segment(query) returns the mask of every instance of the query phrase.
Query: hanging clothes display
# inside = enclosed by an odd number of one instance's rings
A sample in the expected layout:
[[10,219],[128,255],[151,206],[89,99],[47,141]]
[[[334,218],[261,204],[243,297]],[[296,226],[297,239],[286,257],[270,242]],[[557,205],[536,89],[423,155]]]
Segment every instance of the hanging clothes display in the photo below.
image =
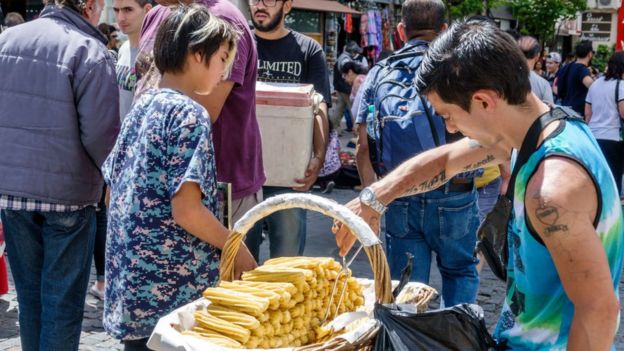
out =
[[368,47],[367,29],[368,27],[368,17],[367,13],[362,13],[360,20],[360,27],[359,29],[361,37],[361,41],[360,46],[364,48]]

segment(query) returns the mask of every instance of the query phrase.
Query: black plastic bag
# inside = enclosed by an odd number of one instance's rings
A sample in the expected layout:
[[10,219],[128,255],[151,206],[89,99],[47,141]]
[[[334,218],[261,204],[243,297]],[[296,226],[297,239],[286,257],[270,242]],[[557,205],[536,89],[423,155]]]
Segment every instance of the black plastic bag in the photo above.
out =
[[476,250],[480,251],[496,277],[503,281],[507,280],[507,269],[508,257],[507,238],[508,224],[512,209],[512,201],[505,195],[500,195],[492,211],[485,218],[478,229],[477,233],[478,239]]
[[483,317],[483,312],[479,306],[467,304],[457,305],[449,308],[421,313],[417,313],[412,305],[396,305],[392,304],[384,305],[376,304],[374,312],[375,318],[381,322],[381,327],[376,340],[374,351],[460,350],[468,350],[472,351],[496,349],[496,343],[487,330]]

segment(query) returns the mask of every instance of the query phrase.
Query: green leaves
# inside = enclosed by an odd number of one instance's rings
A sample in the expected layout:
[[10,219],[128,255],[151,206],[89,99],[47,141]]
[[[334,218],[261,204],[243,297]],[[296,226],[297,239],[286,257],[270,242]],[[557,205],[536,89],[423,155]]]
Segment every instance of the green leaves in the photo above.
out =
[[578,12],[586,9],[586,0],[505,0],[503,3],[511,6],[513,15],[519,21],[521,33],[530,34],[539,37],[542,42],[553,38],[556,31],[555,27],[557,20],[574,18]]

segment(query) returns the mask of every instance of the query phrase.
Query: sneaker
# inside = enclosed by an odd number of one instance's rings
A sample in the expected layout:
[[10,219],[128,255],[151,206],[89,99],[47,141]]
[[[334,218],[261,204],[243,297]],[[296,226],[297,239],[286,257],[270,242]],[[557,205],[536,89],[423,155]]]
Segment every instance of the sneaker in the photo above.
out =
[[329,181],[326,185],[325,187],[321,192],[325,194],[330,194],[335,186],[335,182],[333,181]]
[[104,290],[100,290],[98,289],[94,286],[92,286],[89,291],[90,294],[95,297],[102,301],[104,301],[105,294]]

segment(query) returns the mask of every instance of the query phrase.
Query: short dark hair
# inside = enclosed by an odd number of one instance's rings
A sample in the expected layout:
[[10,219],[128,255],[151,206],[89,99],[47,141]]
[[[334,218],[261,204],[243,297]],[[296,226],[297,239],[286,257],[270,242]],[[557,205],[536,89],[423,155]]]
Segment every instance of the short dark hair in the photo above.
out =
[[427,94],[433,92],[437,93],[443,101],[457,105],[469,112],[472,95],[478,90],[486,89],[495,91],[511,105],[519,105],[526,102],[526,96],[530,92],[529,73],[526,61],[515,40],[509,35],[491,23],[484,21],[469,20],[457,22],[435,40],[431,44],[421,64],[416,80],[417,89],[422,93]]
[[575,47],[575,53],[577,58],[582,58],[580,59],[587,57],[590,52],[593,52],[593,47],[591,41],[585,40],[581,40]]
[[229,67],[234,59],[238,34],[232,25],[211,14],[206,7],[195,4],[181,5],[174,9],[161,25],[156,35],[153,52],[155,64],[161,74],[168,73],[180,73],[184,71],[188,53],[200,53],[206,64],[208,64],[212,55],[216,53],[222,44],[226,43],[229,47]]
[[624,74],[624,52],[620,51],[613,54],[610,58],[607,64],[607,70],[605,74],[605,80],[616,79],[621,79]]
[[361,66],[355,62],[351,60],[349,60],[342,65],[341,69],[341,73],[344,74],[349,73],[347,72],[352,71],[356,74],[361,74],[365,73]]
[[408,38],[412,37],[420,31],[434,31],[435,33],[439,33],[446,22],[446,8],[444,4],[441,0],[407,0],[403,3],[401,11],[402,22],[405,27],[405,31]]
[[536,38],[529,36],[522,36],[517,40],[520,48],[525,57],[529,60],[536,58],[540,54],[541,50],[541,46]]

